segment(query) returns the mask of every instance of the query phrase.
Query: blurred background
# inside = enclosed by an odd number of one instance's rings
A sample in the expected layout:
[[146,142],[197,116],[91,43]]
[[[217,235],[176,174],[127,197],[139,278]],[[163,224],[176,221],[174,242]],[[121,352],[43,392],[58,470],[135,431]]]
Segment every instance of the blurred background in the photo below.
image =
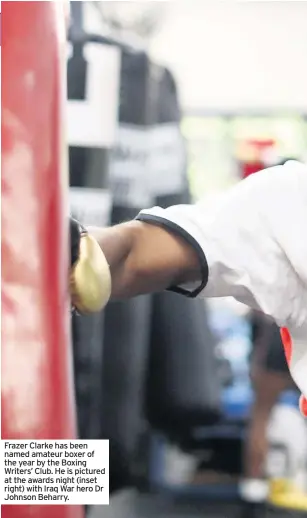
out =
[[[73,215],[85,224],[108,225],[131,219],[142,209],[154,205],[167,206],[180,203],[212,203],[230,187],[250,174],[290,158],[307,161],[307,2],[150,2],[72,2],[67,54],[68,99],[67,105],[70,178],[70,204]],[[244,475],[244,448],[250,423],[258,419],[252,413],[255,394],[250,377],[255,339],[255,316],[232,300],[190,301],[169,293],[110,304],[101,316],[73,317],[73,337],[79,433],[82,438],[106,438],[110,440],[111,504],[109,508],[87,509],[89,517],[207,516],[213,518],[238,516],[239,482]],[[306,516],[307,428],[297,409],[298,396],[286,381],[277,391],[267,416],[262,423],[269,442],[265,457],[269,479],[286,481],[299,496],[301,516]],[[284,484],[274,502],[278,509],[278,516],[292,508]],[[272,347],[269,333],[264,340],[266,347]],[[259,315],[260,330],[268,324]]]

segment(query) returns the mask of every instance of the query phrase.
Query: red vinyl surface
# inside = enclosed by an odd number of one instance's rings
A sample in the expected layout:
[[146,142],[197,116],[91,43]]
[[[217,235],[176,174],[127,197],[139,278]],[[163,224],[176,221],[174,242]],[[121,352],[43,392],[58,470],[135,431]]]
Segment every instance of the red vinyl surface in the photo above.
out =
[[[65,99],[65,29],[64,18],[59,2],[2,2],[2,233],[2,365],[1,369],[2,439],[62,439],[75,437],[75,406],[73,393],[72,360],[69,326],[69,303],[67,283],[68,261],[68,235],[66,224],[68,178],[65,159],[62,118]],[[2,506],[2,518],[83,518],[83,509],[75,506],[17,506]]]

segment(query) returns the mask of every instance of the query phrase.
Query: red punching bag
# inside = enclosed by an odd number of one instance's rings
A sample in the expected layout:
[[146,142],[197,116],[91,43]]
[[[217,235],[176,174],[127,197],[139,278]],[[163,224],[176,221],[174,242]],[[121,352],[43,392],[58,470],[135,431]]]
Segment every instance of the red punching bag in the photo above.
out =
[[[2,344],[1,387],[2,417],[2,439],[67,439],[75,437],[75,425],[71,349],[69,330],[69,304],[67,283],[68,261],[68,231],[66,227],[67,207],[66,193],[68,182],[62,119],[65,100],[65,28],[63,8],[59,2],[3,2],[2,7],[3,28],[2,35]],[[2,518],[83,518],[82,507],[66,506],[17,505],[19,506],[2,506]]]

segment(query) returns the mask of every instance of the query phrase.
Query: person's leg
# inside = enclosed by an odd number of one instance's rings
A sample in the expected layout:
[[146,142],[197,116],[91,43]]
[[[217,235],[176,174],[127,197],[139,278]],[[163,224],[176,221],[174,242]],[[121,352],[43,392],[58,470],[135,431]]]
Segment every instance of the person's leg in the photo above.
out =
[[265,475],[264,471],[268,445],[267,440],[267,429],[271,413],[282,392],[290,388],[292,383],[289,375],[284,373],[262,370],[260,367],[255,374],[253,382],[255,397],[250,419],[246,441],[244,460],[244,472],[245,478],[252,479],[262,479]]
[[[267,432],[270,417],[273,409],[283,391],[294,386],[290,376],[283,350],[278,328],[274,325],[264,322],[261,331],[257,337],[255,351],[252,364],[252,379],[254,391],[254,402],[251,412],[244,451],[243,466],[243,477],[240,487],[240,492],[243,503],[243,515],[249,518],[263,514],[263,510],[268,494],[268,484],[266,480],[265,467],[268,447]],[[259,320],[258,322],[258,333],[259,331]]]

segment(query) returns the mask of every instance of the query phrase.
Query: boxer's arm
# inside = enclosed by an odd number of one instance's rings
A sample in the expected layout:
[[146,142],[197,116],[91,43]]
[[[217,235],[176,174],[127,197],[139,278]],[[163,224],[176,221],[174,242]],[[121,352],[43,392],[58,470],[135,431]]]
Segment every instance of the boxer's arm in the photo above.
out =
[[203,276],[207,274],[206,265],[203,264],[203,253],[201,259],[198,251],[185,239],[170,229],[140,221],[132,221],[109,228],[103,229],[90,227],[88,231],[98,242],[104,253],[111,270],[112,284],[112,298],[125,298],[147,293],[160,291],[176,285],[192,282],[202,283]]
[[[191,297],[198,295],[212,297],[233,297],[239,301],[270,316],[281,326],[302,318],[302,307],[307,307],[307,302],[301,303],[305,274],[307,283],[307,240],[302,240],[307,219],[307,174],[305,167],[291,162],[284,166],[275,167],[252,176],[229,191],[221,201],[208,210],[198,206],[175,206],[164,210],[158,207],[141,212],[135,221],[107,229],[90,229],[107,258],[111,269],[113,289],[113,297],[119,298],[168,289],[179,292]],[[194,282],[193,286],[185,285]]]

